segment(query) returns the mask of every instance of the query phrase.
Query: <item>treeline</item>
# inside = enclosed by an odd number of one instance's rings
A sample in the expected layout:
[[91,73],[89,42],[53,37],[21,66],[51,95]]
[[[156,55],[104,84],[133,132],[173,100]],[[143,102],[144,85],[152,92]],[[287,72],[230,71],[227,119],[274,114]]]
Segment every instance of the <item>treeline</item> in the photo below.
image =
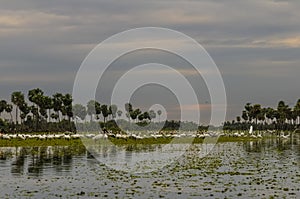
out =
[[228,121],[224,123],[224,130],[248,130],[251,125],[257,130],[293,130],[300,127],[300,123],[300,98],[292,108],[283,101],[279,101],[276,108],[268,107],[263,107],[259,104],[254,104],[248,103],[245,105],[241,115],[236,117],[236,120]]
[[[84,128],[88,130],[97,130],[101,127],[117,131],[121,130],[116,123],[116,119],[121,120],[122,129],[132,129],[132,123],[136,123],[134,131],[138,129],[148,125],[152,120],[157,119],[157,122],[151,124],[150,129],[156,129],[161,126],[160,117],[163,111],[159,110],[157,111],[151,110],[148,112],[132,106],[129,102],[124,105],[125,113],[115,105],[111,105],[101,104],[94,100],[90,100],[87,105],[77,104],[73,105],[73,99],[71,94],[56,93],[51,96],[47,96],[39,87],[28,91],[27,96],[20,91],[13,92],[11,95],[11,101],[1,100],[0,103],[0,131],[9,133],[26,132],[64,132],[68,131],[72,132],[76,132],[76,126]],[[163,125],[163,130],[175,130],[182,126],[183,126],[188,130],[197,129],[197,125],[192,122],[168,121]],[[4,112],[9,115],[9,119],[2,117]],[[126,120],[120,118],[124,113]]]

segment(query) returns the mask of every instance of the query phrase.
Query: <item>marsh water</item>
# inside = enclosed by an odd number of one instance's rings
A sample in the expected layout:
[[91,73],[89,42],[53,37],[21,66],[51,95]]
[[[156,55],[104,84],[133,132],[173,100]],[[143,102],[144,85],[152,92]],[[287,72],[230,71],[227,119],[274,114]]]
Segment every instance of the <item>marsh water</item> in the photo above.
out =
[[[300,141],[299,136],[293,136],[288,139],[263,139],[254,141],[232,142],[217,143],[212,151],[206,156],[202,158],[197,157],[191,153],[179,161],[158,170],[147,173],[128,173],[110,168],[96,160],[83,146],[60,146],[38,147],[0,147],[0,198],[130,198],[300,198]],[[143,153],[161,147],[160,145],[152,145],[148,147],[130,146],[124,155],[129,157],[134,153],[138,153],[140,148]]]

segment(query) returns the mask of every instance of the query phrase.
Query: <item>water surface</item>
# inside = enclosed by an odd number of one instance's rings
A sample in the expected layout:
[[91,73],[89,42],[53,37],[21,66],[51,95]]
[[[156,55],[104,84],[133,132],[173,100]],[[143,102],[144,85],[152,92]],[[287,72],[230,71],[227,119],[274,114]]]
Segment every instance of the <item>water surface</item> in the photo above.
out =
[[[300,141],[299,136],[295,136],[284,140],[275,138],[244,142],[234,142],[218,143],[210,154],[204,158],[198,158],[196,152],[191,151],[177,162],[156,171],[149,173],[133,174],[114,170],[100,163],[81,146],[21,147],[0,147],[0,198],[130,198],[258,198],[300,198]],[[129,161],[133,153],[146,153],[161,148],[161,145],[140,146],[127,145],[124,159]]]

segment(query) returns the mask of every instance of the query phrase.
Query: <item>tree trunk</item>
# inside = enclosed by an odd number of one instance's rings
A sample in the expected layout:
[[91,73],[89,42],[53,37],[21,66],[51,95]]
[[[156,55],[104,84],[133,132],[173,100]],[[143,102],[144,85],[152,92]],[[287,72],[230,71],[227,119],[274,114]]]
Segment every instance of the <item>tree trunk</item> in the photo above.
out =
[[13,117],[11,111],[10,113],[10,118],[11,116],[10,123],[14,122],[13,121]]
[[50,122],[50,117],[51,117],[50,113],[50,109],[48,109],[48,122]]
[[58,117],[57,119],[59,123],[60,122],[60,118],[59,111],[56,112]]
[[16,105],[16,119],[15,117],[16,120],[16,124],[18,124],[18,107]]

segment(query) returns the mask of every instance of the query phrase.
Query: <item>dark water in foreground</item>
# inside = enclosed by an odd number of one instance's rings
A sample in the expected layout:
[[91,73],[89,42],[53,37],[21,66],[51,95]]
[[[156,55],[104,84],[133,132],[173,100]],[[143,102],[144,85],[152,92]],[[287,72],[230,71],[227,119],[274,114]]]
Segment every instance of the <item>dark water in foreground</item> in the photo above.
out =
[[[82,147],[65,147],[61,146],[47,147],[4,147],[0,148],[0,198],[129,198],[257,198],[300,198],[300,140],[298,135],[285,140],[275,139],[268,139],[255,141],[218,143],[210,154],[204,158],[189,156],[182,162],[150,173],[138,174],[131,174],[113,170],[98,162]],[[130,157],[130,149],[125,155]],[[155,145],[149,148],[159,147]]]

